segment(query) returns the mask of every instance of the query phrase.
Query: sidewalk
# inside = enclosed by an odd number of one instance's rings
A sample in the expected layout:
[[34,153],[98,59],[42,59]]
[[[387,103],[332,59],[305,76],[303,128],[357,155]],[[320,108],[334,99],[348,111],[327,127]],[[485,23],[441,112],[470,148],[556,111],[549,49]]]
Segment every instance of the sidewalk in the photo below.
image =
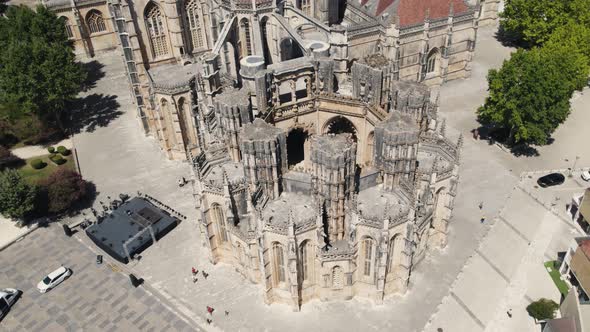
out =
[[[544,268],[543,263],[556,257],[558,251],[564,251],[573,237],[580,235],[574,223],[564,217],[565,199],[554,205],[554,194],[558,192],[566,197],[584,189],[573,181],[568,180],[565,184],[552,188],[534,189],[536,174],[545,174],[547,171],[522,174],[520,181],[514,188],[497,218],[493,220],[491,228],[466,264],[454,283],[448,295],[425,327],[425,331],[433,332],[441,328],[445,331],[535,331],[538,327],[528,315],[525,308],[531,302],[543,297],[559,302],[559,292]],[[512,318],[505,313],[512,309]],[[539,192],[532,196],[531,191]],[[574,172],[575,176],[579,176],[579,172]]]
[[[36,145],[34,146],[27,146],[11,150],[14,155],[22,159],[28,159],[37,156],[45,155],[49,153],[47,149],[48,146]],[[62,145],[68,149],[72,149],[72,142],[69,138],[61,141],[51,146],[57,147]]]
[[34,223],[20,228],[16,226],[16,222],[10,220],[0,215],[0,251],[1,251],[19,239],[23,237],[38,228],[38,224]]

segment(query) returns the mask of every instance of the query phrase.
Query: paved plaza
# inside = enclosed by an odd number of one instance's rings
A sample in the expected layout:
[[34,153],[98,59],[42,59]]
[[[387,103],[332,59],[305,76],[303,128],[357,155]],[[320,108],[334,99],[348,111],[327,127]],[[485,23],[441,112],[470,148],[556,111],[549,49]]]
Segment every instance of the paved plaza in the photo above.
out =
[[[40,229],[0,252],[0,286],[20,289],[23,294],[0,324],[0,330],[7,331],[146,331],[193,331],[192,325],[179,318],[175,313],[169,310],[155,297],[151,295],[142,287],[136,288],[132,287],[126,274],[114,271],[107,262],[97,266],[95,254],[74,238],[67,238],[59,225],[55,224],[47,228]],[[36,288],[37,283],[48,273],[58,268],[61,264],[73,270],[73,275],[55,288],[44,294],[40,294]]]
[[[468,133],[477,126],[474,110],[484,102],[487,88],[485,77],[489,68],[499,67],[512,50],[502,46],[494,37],[495,28],[480,28],[471,78],[449,82],[441,88],[439,114],[447,119],[447,132],[455,139],[460,133],[465,136],[458,194],[450,227],[448,247],[441,251],[434,251],[413,271],[408,294],[386,298],[384,304],[377,306],[364,299],[325,303],[315,301],[304,305],[301,312],[293,312],[290,307],[278,304],[267,306],[262,301],[262,288],[247,281],[227,264],[210,265],[197,228],[197,217],[190,186],[178,188],[176,179],[190,174],[187,162],[167,161],[155,141],[142,133],[129,92],[122,59],[116,52],[95,58],[103,67],[94,87],[82,95],[87,114],[72,142],[77,151],[82,175],[96,185],[98,193],[95,206],[122,192],[132,194],[138,191],[151,195],[187,216],[187,220],[142,254],[142,259],[123,268],[145,279],[145,286],[133,290],[124,274],[111,271],[106,265],[96,267],[91,249],[97,250],[84,234],[78,232],[73,239],[65,238],[57,227],[39,230],[0,253],[0,283],[10,282],[27,291],[52,265],[71,264],[75,274],[54,291],[42,296],[28,290],[2,324],[13,330],[36,330],[49,319],[47,330],[77,329],[106,322],[103,330],[180,329],[199,326],[207,330],[244,331],[433,331],[442,326],[445,331],[538,331],[523,309],[530,300],[542,296],[555,297],[557,291],[539,262],[553,258],[557,249],[562,251],[576,231],[561,216],[571,193],[585,185],[574,176],[562,186],[547,190],[533,187],[538,175],[521,172],[536,170],[568,169],[579,153],[578,167],[590,166],[590,151],[582,151],[578,142],[588,142],[590,134],[582,128],[590,119],[584,107],[590,104],[590,93],[577,93],[572,102],[573,113],[554,135],[555,143],[538,149],[539,157],[516,157],[485,141],[473,141]],[[190,272],[192,266],[210,273],[209,277],[192,283]],[[205,324],[207,304],[216,308],[211,325]],[[512,307],[515,315],[509,321],[504,313]],[[489,222],[483,224],[478,221],[483,214]],[[154,300],[162,306],[148,307]],[[121,296],[121,304],[110,304]],[[99,307],[88,315],[89,307]],[[478,208],[479,202],[484,202],[483,211]],[[136,316],[125,318],[131,310]],[[32,317],[36,310],[42,318]],[[84,309],[75,309],[88,302]],[[64,222],[76,222],[79,217]],[[135,322],[144,313],[144,318]]]

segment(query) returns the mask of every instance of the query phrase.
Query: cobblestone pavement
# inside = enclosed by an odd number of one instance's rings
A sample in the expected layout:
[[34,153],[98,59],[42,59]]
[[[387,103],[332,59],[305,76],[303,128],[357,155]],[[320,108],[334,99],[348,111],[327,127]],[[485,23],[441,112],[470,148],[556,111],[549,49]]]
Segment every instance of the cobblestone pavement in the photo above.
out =
[[[96,255],[75,239],[66,237],[58,225],[54,224],[47,228],[38,230],[0,253],[0,287],[18,288],[23,294],[0,324],[0,330],[7,331],[156,331],[194,331],[186,322],[169,310],[155,297],[149,294],[141,287],[133,288],[127,276],[109,265],[107,260],[101,265],[95,265]],[[37,283],[48,273],[60,266],[61,264],[72,269],[73,275],[55,288],[44,294],[40,294],[36,288]]]

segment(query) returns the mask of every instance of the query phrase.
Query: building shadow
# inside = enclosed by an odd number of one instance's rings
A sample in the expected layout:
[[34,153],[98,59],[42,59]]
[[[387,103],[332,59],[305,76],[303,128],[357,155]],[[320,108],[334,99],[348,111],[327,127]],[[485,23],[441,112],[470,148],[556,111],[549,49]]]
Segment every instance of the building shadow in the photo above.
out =
[[82,91],[88,91],[96,86],[96,82],[105,76],[104,68],[104,64],[101,63],[95,60],[83,63],[80,63],[87,74],[86,78],[82,84]]
[[79,133],[83,131],[88,132],[93,132],[98,127],[105,127],[113,120],[124,113],[118,110],[120,106],[119,102],[115,99],[118,97],[114,95],[92,94],[85,97],[79,98],[72,102],[70,109],[72,110],[71,117],[68,122],[68,126],[73,134]]

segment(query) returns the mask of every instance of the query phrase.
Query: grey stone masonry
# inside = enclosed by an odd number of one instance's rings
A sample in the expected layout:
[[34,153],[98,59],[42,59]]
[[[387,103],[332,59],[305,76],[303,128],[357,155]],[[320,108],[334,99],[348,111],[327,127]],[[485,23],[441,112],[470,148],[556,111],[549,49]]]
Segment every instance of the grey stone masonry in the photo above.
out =
[[256,119],[253,123],[245,125],[241,133],[241,145],[242,159],[244,166],[244,170],[252,191],[255,191],[257,186],[261,186],[266,196],[272,199],[278,198],[280,191],[281,177],[287,168],[287,159],[286,136],[283,130],[275,127],[265,122],[261,119]]
[[351,134],[345,134],[318,136],[312,138],[312,147],[311,158],[313,171],[312,178],[312,189],[313,193],[324,205],[328,221],[328,235],[330,240],[343,240],[345,232],[345,212],[344,207],[354,189],[356,144],[353,140]]

